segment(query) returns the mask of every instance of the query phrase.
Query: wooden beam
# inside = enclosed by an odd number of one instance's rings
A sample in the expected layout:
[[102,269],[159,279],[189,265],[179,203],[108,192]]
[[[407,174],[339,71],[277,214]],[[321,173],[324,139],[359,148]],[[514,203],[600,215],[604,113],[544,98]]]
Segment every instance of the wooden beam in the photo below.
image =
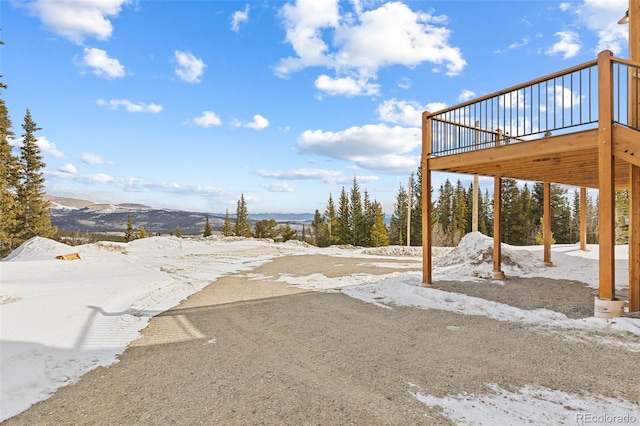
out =
[[585,187],[581,187],[580,190],[580,251],[586,251],[587,237],[587,191]]
[[640,166],[640,140],[638,131],[624,126],[615,125],[613,130],[614,146],[613,151],[615,156],[629,163]]
[[544,262],[546,266],[552,266],[551,257],[551,185],[548,181],[543,184],[543,226]]
[[640,311],[640,167],[634,165],[630,165],[630,177],[629,222],[629,312],[635,312]]
[[563,156],[574,151],[584,151],[597,148],[597,129],[555,136],[507,145],[502,145],[497,148],[489,148],[466,153],[455,154],[432,158],[433,164],[433,170],[441,170],[451,168],[462,168],[466,166],[481,163],[501,163],[507,161],[535,157],[551,157],[555,155]]
[[432,235],[431,212],[431,172],[429,159],[431,151],[431,120],[427,111],[422,113],[422,153],[421,157],[422,173],[422,204],[421,208],[422,212],[422,237],[423,259],[423,277],[422,282],[428,284],[432,284]]
[[613,132],[613,93],[612,54],[609,50],[601,52],[598,56],[598,115],[599,119],[598,128],[598,143],[599,209],[599,282],[598,294],[600,298],[611,300],[615,298],[615,258],[614,254],[615,236],[614,209],[614,196],[615,184],[614,179]]

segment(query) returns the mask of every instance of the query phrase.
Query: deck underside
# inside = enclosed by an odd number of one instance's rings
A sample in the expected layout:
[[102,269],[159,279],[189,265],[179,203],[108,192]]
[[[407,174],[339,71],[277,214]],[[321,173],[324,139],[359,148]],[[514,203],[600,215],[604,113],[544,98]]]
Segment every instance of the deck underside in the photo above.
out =
[[[580,187],[599,188],[598,167],[598,129],[591,130],[527,141],[469,152],[429,158],[429,167],[430,171],[436,171],[518,179],[527,181],[555,183]],[[629,164],[640,165],[640,133],[622,126],[615,126],[613,135],[615,162],[615,185],[617,189],[629,188]]]

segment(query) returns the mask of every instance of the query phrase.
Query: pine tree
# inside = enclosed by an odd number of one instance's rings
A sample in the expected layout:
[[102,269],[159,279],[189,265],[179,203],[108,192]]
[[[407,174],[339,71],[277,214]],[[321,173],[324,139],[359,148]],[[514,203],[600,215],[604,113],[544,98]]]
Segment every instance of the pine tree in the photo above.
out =
[[629,190],[619,190],[615,192],[615,240],[616,244],[629,244],[629,198],[630,200]]
[[349,204],[349,199],[347,195],[346,191],[344,187],[342,187],[341,194],[339,200],[337,219],[337,227],[336,234],[339,244],[350,244],[353,239],[353,235],[350,228],[349,211],[350,211]]
[[182,233],[180,228],[179,225],[176,229],[175,234],[176,237],[178,238],[182,238]]
[[279,226],[277,231],[280,236],[281,236],[281,240],[284,242],[291,240],[296,239],[297,235],[297,231],[292,228],[291,228],[289,224],[284,224],[286,225],[281,225]]
[[[415,179],[412,177],[411,181],[413,182],[412,197],[413,198],[411,212],[411,220],[410,239],[411,237],[410,246],[422,246],[422,166],[420,165]],[[432,188],[429,189],[433,192]]]
[[352,187],[350,194],[349,215],[349,227],[351,231],[351,239],[350,244],[361,246],[365,240],[364,229],[364,219],[362,198],[356,177],[354,175]]
[[326,247],[330,245],[330,241],[327,223],[318,210],[316,209],[313,220],[311,224],[312,236],[312,244],[321,247]]
[[384,215],[381,204],[375,201],[372,205],[372,209],[374,213],[374,220],[370,236],[370,245],[374,247],[386,246],[389,245],[389,238],[387,228],[384,221]]
[[335,206],[331,194],[329,194],[329,198],[324,214],[324,218],[327,224],[328,230],[329,245],[337,244],[339,240],[337,235],[337,231],[339,228],[337,215]]
[[435,245],[440,245],[449,246],[453,245],[453,240],[452,219],[453,215],[452,211],[453,201],[453,187],[448,178],[440,187],[440,193],[434,208],[434,213],[435,221],[437,224],[436,234],[438,238],[434,240]]
[[398,192],[396,196],[396,202],[394,205],[394,211],[391,218],[390,223],[389,240],[392,245],[406,245],[406,239],[407,218],[408,202],[408,194],[401,184],[400,184]]
[[226,237],[232,236],[235,234],[233,229],[229,215],[228,209],[226,209],[224,223],[222,231],[222,235]]
[[[16,194],[19,181],[19,167],[18,158],[13,155],[11,146],[9,140],[14,134],[11,129],[12,125],[6,105],[3,99],[0,96],[0,257],[4,257],[12,250],[17,247],[16,240],[16,233],[18,225],[18,218],[17,199]],[[0,82],[0,90],[4,90],[8,87]]]
[[361,232],[362,236],[359,245],[366,247],[370,247],[372,244],[371,239],[371,235],[375,221],[376,212],[375,209],[375,199],[373,203],[369,197],[368,191],[365,189],[363,198],[362,217],[362,228]]
[[212,235],[212,228],[210,222],[209,217],[207,214],[205,221],[204,229],[203,233],[203,237],[208,237]]
[[135,238],[135,234],[132,219],[130,212],[127,216],[127,226],[125,234],[125,242],[129,242],[134,240]]
[[266,238],[275,240],[278,236],[277,223],[274,219],[263,219],[255,222],[255,238]]
[[146,231],[144,227],[142,226],[140,226],[137,234],[137,238],[141,239],[143,238],[147,238],[148,236]]
[[236,218],[235,227],[235,235],[242,237],[252,237],[251,228],[251,224],[248,216],[248,212],[243,193],[241,197],[237,204]]
[[453,237],[452,243],[455,247],[466,233],[468,226],[468,218],[467,195],[465,189],[460,180],[458,180],[456,186],[452,203],[451,217],[452,239]]
[[46,166],[44,162],[34,133],[40,130],[32,119],[28,109],[25,115],[23,127],[24,131],[22,145],[20,151],[20,175],[21,179],[17,191],[17,195],[20,217],[18,225],[18,238],[23,242],[35,236],[50,238],[55,234],[56,230],[51,223],[48,203],[44,198],[45,193],[44,180],[42,169]]

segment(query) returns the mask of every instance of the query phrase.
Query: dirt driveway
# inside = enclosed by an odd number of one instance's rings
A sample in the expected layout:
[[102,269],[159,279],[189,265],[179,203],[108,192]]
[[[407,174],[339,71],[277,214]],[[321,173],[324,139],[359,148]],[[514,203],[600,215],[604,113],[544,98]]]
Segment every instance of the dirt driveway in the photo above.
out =
[[[238,425],[453,424],[438,407],[431,408],[418,401],[413,393],[420,392],[440,397],[451,394],[488,392],[487,383],[515,391],[528,384],[571,393],[590,392],[640,402],[638,354],[592,342],[577,335],[569,340],[549,331],[518,324],[440,311],[398,307],[384,308],[362,302],[339,293],[320,293],[298,290],[276,281],[279,272],[302,275],[340,270],[340,275],[362,271],[369,273],[389,273],[394,269],[362,265],[357,259],[331,258],[327,256],[290,256],[279,258],[252,271],[224,277],[174,308],[154,318],[139,340],[130,345],[117,364],[89,372],[76,384],[58,390],[56,394],[2,425]],[[567,423],[573,423],[575,414],[567,411]]]

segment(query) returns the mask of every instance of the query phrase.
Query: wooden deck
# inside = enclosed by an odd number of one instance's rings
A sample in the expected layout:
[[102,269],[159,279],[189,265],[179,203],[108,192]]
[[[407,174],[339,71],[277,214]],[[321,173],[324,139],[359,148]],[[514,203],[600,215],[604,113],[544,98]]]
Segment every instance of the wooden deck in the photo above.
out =
[[[630,191],[629,237],[629,312],[640,311],[640,63],[614,58],[610,51],[604,51],[593,61],[433,113],[423,112],[422,167],[423,283],[432,284],[431,241],[431,172],[444,172],[494,177],[494,278],[502,278],[501,265],[501,179],[506,178],[543,183],[545,191],[544,202],[544,263],[550,264],[551,219],[550,208],[550,187],[552,183],[580,187],[581,199],[586,198],[586,187],[599,190],[598,234],[599,238],[599,299],[615,300],[615,190],[626,189]],[[586,244],[586,216],[581,212],[581,248]],[[633,15],[640,17],[640,1],[634,4]],[[581,200],[582,211],[587,208]]]
[[[432,157],[429,161],[429,167],[431,171],[509,178],[527,181],[546,182],[589,188],[599,188],[598,157],[598,129],[584,131],[505,145],[438,157]],[[614,149],[616,153],[614,167],[616,189],[628,189],[630,185],[628,163],[633,162],[640,167],[640,131],[614,124]]]

